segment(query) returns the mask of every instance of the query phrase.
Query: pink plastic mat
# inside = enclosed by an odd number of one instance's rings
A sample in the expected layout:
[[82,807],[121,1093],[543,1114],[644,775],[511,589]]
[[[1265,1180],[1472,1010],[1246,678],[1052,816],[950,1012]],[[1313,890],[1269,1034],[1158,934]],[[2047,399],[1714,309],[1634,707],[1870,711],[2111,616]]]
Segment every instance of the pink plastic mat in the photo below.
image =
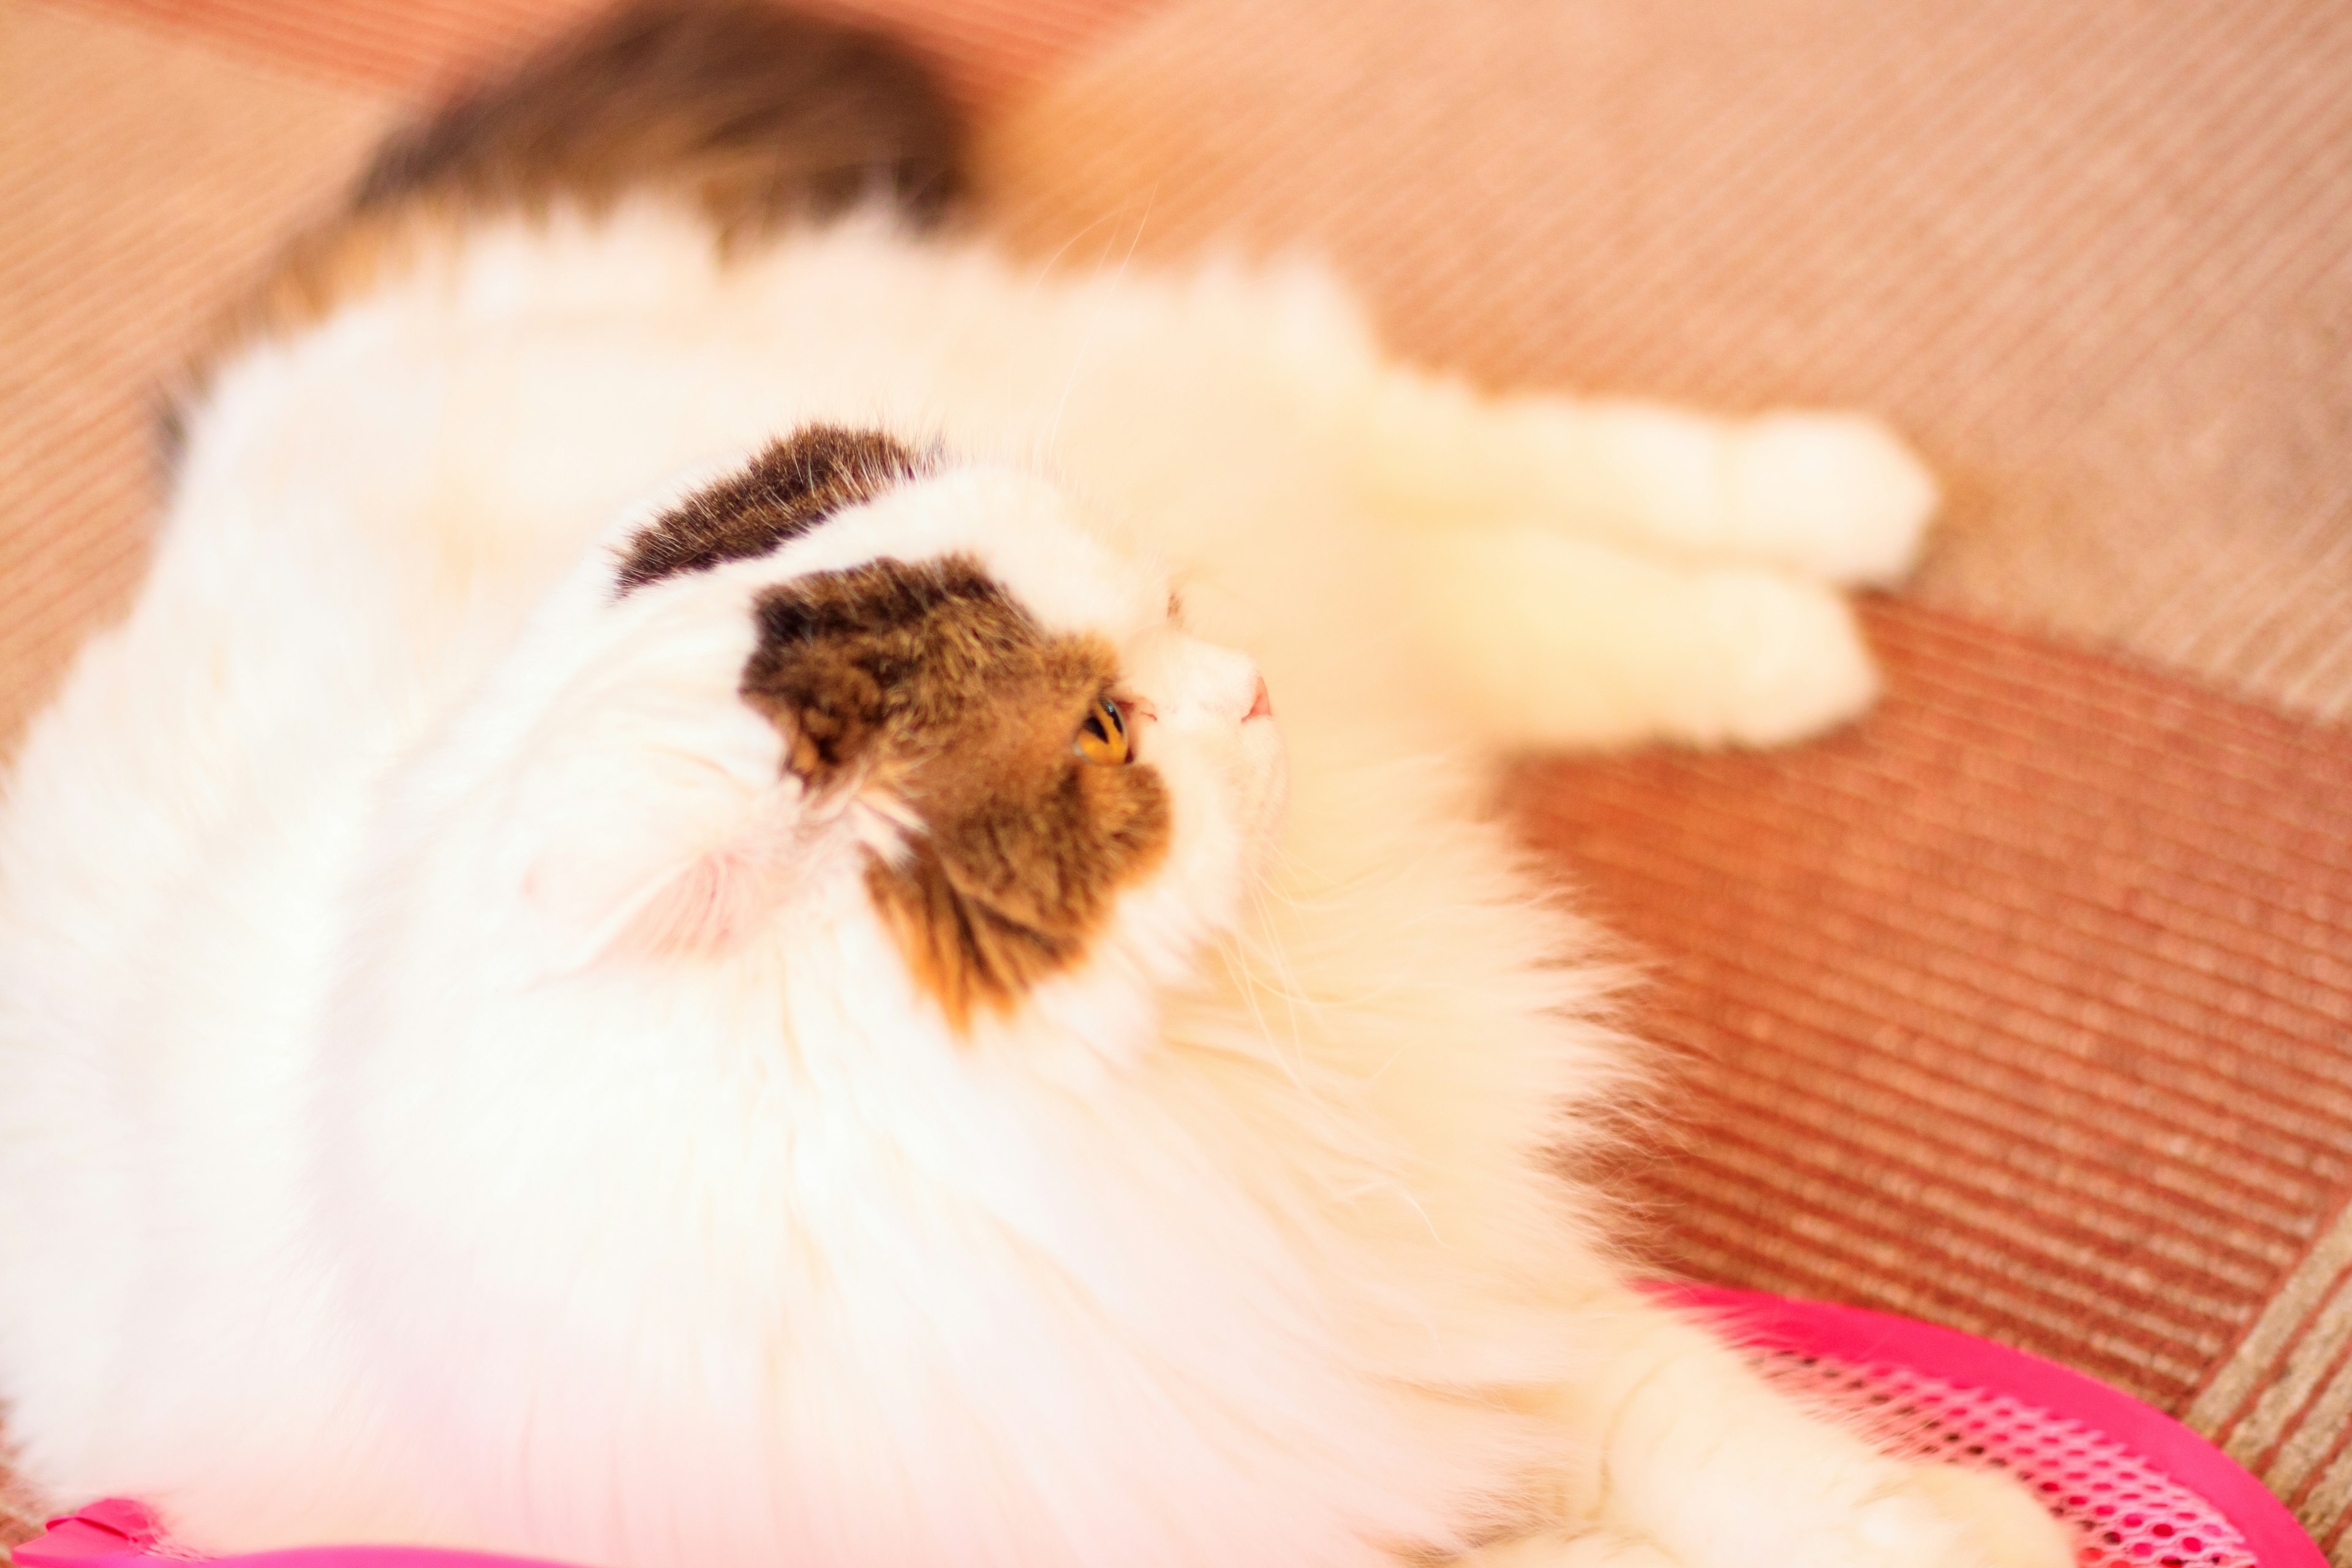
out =
[[[2008,1347],[1924,1323],[1838,1305],[1703,1287],[1671,1286],[1658,1294],[1713,1318],[1755,1355],[1769,1377],[1810,1399],[1852,1412],[1891,1452],[2014,1473],[2078,1534],[2078,1568],[2328,1568],[2324,1559],[2285,1509],[2259,1482],[2210,1444],[2147,1405],[2078,1373]],[[225,1568],[554,1568],[516,1558],[405,1547],[317,1547],[206,1560],[171,1546],[144,1506],[111,1499],[50,1522],[47,1533],[16,1549],[22,1568],[157,1568],[158,1561],[215,1561]]]
[[1951,1330],[1852,1307],[1706,1287],[1675,1286],[1659,1293],[1708,1315],[1734,1340],[1748,1347],[1773,1381],[1854,1415],[1888,1451],[2017,1475],[2076,1533],[2078,1568],[2329,1568],[2287,1509],[2257,1480],[2203,1438],[2140,1401],[2055,1363]]
[[127,1499],[109,1499],[48,1521],[45,1534],[16,1546],[12,1556],[18,1568],[155,1568],[171,1562],[202,1562],[226,1568],[560,1568],[563,1565],[493,1554],[400,1546],[331,1546],[299,1548],[213,1559],[176,1547],[164,1537],[153,1514],[142,1504]]

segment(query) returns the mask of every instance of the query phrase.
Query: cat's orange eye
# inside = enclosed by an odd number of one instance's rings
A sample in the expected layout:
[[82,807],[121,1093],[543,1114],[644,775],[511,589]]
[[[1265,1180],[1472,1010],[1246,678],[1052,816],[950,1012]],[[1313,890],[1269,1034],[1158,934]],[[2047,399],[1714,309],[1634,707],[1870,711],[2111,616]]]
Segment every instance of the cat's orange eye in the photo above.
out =
[[1126,716],[1118,702],[1108,694],[1097,696],[1079,727],[1073,742],[1073,750],[1079,758],[1093,764],[1121,765],[1132,760],[1132,747]]

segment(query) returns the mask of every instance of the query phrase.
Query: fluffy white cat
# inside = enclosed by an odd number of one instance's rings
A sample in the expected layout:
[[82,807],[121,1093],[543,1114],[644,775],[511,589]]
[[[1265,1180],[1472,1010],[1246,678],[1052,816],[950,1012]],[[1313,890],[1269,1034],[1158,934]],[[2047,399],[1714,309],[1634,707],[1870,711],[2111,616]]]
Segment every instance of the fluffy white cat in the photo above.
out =
[[1212,1568],[1469,1562],[1541,1568],[2063,1568],[2060,1531],[2004,1481],[1892,1461],[1769,1390],[1733,1352],[1626,1285],[1598,1197],[1559,1173],[1633,1069],[1608,1014],[1616,978],[1481,810],[1485,754],[1524,744],[1779,741],[1857,711],[1872,675],[1836,585],[1899,573],[1934,499],[1916,464],[1867,421],[1801,415],[1730,423],[1654,407],[1483,396],[1385,359],[1341,289],[1315,268],[1060,278],[847,197],[889,185],[919,217],[949,178],[937,103],[870,39],[754,10],[625,16],[398,142],[207,371],[148,583],[125,623],[93,640],[18,756],[0,826],[0,1384],[19,1468],[57,1503],[137,1495],[198,1548],[372,1540],[468,1545],[620,1568]]

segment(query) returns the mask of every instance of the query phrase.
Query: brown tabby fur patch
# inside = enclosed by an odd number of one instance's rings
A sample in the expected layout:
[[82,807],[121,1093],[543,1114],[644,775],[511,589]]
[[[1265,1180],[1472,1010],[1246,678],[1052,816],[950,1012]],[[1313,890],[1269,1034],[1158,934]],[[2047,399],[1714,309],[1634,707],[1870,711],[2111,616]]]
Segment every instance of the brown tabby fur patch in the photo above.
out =
[[601,209],[631,190],[652,186],[689,194],[724,234],[837,212],[863,197],[886,196],[916,217],[935,217],[962,187],[957,116],[927,72],[900,45],[871,30],[744,0],[641,0],[594,21],[499,82],[456,98],[431,119],[386,142],[353,193],[353,213],[373,214],[421,196],[453,196],[473,210],[541,206],[559,196]]
[[761,557],[803,534],[835,512],[870,500],[927,470],[928,460],[884,433],[814,424],[766,447],[742,472],[700,489],[633,537],[618,574],[618,595],[672,575],[709,569],[728,561]]
[[1150,871],[1166,853],[1171,824],[1164,783],[1150,766],[1091,764],[1076,755],[1072,742],[1095,698],[1116,684],[1116,656],[1099,638],[1048,635],[971,558],[952,556],[918,564],[885,558],[851,570],[811,575],[767,591],[758,602],[760,642],[743,674],[742,695],[789,739],[788,766],[815,788],[880,793],[918,825],[899,855],[871,861],[866,881],[915,975],[961,1029],[981,1006],[1006,1013],[1038,982],[1077,961],[1107,920],[1117,889]]
[[186,378],[192,387],[243,341],[306,326],[373,288],[468,223],[508,211],[543,213],[561,201],[596,212],[641,189],[679,193],[698,205],[725,243],[756,235],[792,220],[829,216],[862,199],[887,200],[919,224],[937,220],[965,190],[960,116],[921,62],[885,34],[745,0],[637,0],[563,37],[507,76],[454,98],[433,116],[391,137],[380,148],[340,214],[293,240],[257,293],[218,325]]

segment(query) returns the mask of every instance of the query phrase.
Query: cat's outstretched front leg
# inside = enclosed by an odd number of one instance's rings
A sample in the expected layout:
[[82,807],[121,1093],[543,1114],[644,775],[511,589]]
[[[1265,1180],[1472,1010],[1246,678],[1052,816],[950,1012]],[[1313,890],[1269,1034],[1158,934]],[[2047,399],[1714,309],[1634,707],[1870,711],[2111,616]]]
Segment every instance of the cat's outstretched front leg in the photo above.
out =
[[1423,373],[1382,367],[1361,386],[1347,434],[1359,498],[1407,553],[1425,640],[1492,741],[1504,746],[1591,748],[1663,741],[1697,744],[1771,744],[1801,739],[1858,715],[1874,698],[1878,682],[1842,588],[1895,580],[1910,566],[1937,501],[1935,483],[1899,441],[1874,420],[1849,415],[1785,414],[1731,420],[1655,405],[1532,395],[1494,397]]
[[[1594,1370],[1585,1380],[1548,1395],[1545,1407],[1564,1427],[1559,1507],[1569,1529],[1593,1525],[1654,1549],[1681,1568],[2068,1568],[2073,1553],[2064,1531],[2018,1486],[2000,1476],[1893,1459],[1771,1389],[1741,1358],[1706,1330],[1631,1293],[1611,1293],[1579,1310],[1579,1331]],[[1559,1563],[1576,1563],[1563,1536]],[[1526,1568],[1549,1561],[1539,1554],[1527,1558]]]
[[1778,743],[1801,738],[1857,715],[1875,697],[1878,679],[1850,608],[1838,590],[1784,572],[1755,567],[1693,565],[1528,526],[1400,535],[1423,644],[1442,664],[1468,715],[1492,744],[1516,748],[1604,748],[1660,740],[1701,745]]
[[1410,371],[1390,370],[1369,390],[1356,426],[1359,470],[1374,510],[1395,523],[1444,529],[1533,524],[1691,563],[1770,566],[1832,584],[1883,584],[1899,579],[1912,564],[1938,500],[1935,479],[1902,443],[1878,421],[1854,414],[1786,412],[1728,419],[1649,402],[1575,399],[1545,394],[1486,396],[1458,382]]

